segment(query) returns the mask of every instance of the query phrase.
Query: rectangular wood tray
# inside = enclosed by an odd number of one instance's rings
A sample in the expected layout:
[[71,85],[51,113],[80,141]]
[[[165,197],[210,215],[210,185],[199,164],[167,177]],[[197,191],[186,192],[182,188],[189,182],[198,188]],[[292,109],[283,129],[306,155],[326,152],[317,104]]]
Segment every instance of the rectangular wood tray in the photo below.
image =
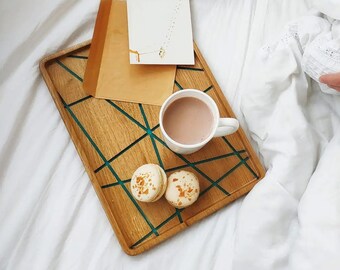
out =
[[[208,145],[198,152],[190,155],[175,154],[166,147],[159,130],[158,117],[160,107],[155,106],[113,101],[93,98],[85,93],[82,87],[82,83],[90,45],[90,40],[72,48],[63,50],[45,58],[40,63],[40,68],[45,81],[80,156],[108,218],[123,249],[128,255],[137,255],[151,248],[218,210],[248,192],[264,175],[264,170],[241,128],[233,135],[213,139]],[[182,169],[192,171],[199,177],[201,192],[198,201],[188,208],[180,210],[169,205],[164,198],[154,203],[140,203],[131,196],[130,187],[130,178],[135,169],[146,163],[155,163],[163,167],[168,175],[174,171]],[[195,45],[195,66],[178,66],[174,86],[175,91],[190,88],[202,90],[211,96],[217,103],[222,117],[235,117],[230,107],[197,47]]]

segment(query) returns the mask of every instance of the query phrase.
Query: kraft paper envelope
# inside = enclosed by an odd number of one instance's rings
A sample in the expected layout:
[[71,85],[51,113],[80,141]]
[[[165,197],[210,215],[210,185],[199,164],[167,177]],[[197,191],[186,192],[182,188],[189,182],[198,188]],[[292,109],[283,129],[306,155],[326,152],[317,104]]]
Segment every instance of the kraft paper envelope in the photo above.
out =
[[127,5],[125,1],[102,0],[99,9],[95,29],[84,79],[84,90],[95,97],[115,100],[132,102],[155,105],[161,105],[168,96],[172,94],[176,70],[176,65],[130,65],[129,60],[128,31],[127,18]]

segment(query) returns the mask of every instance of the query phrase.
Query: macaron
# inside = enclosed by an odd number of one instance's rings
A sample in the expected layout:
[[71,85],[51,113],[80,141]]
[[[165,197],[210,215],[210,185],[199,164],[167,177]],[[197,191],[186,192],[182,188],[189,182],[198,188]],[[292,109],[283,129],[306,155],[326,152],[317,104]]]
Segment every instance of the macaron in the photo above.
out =
[[181,170],[176,172],[172,174],[168,177],[168,183],[165,195],[165,197],[170,204],[177,208],[183,208],[187,207],[191,205],[198,199],[200,190],[199,185],[199,181],[195,174],[188,171]]
[[132,194],[138,201],[145,202],[154,202],[160,199],[164,194],[167,187],[167,178],[165,173],[163,169],[159,166],[155,164],[145,164],[138,168],[134,173],[131,179],[131,190]]

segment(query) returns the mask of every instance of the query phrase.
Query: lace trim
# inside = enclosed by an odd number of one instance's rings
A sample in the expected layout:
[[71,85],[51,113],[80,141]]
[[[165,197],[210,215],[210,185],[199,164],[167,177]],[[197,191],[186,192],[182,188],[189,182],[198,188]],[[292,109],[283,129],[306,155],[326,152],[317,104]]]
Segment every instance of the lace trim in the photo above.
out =
[[[312,46],[328,59],[336,62],[340,64],[340,43],[338,50],[332,46],[332,39],[325,37],[325,34],[316,38],[311,44],[306,46]],[[262,47],[261,49],[268,54],[272,54],[275,50],[281,44],[285,46],[289,45],[292,40],[296,40],[301,47],[301,43],[297,23],[289,25],[287,30],[281,37],[278,41],[271,45],[267,45]],[[303,53],[302,46],[301,48]]]
[[271,54],[274,52],[278,45],[282,45],[286,46],[290,44],[291,40],[295,40],[296,41],[300,44],[300,40],[298,32],[298,25],[296,24],[291,24],[290,26],[289,24],[287,31],[283,33],[278,41],[271,45],[267,45],[262,47],[261,50],[269,54]]
[[333,48],[331,42],[332,40],[327,39],[326,41],[325,38],[326,37],[319,37],[312,43],[314,43],[313,46],[324,56],[329,59],[338,63],[340,63],[340,47],[339,45],[339,49],[337,49]]

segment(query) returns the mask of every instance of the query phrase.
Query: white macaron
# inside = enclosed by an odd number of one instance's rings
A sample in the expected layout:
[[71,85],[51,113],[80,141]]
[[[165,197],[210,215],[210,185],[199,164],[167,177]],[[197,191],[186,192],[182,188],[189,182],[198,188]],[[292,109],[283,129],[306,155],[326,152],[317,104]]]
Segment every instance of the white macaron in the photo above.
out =
[[170,175],[168,179],[168,183],[165,195],[165,197],[170,204],[177,208],[183,208],[187,207],[191,205],[198,199],[200,190],[199,181],[195,174],[187,171],[182,170],[174,173]]
[[163,169],[159,166],[155,164],[145,164],[138,168],[134,173],[131,179],[131,191],[133,196],[138,200],[142,202],[154,202],[161,198],[165,192],[167,185],[167,178],[165,173]]

